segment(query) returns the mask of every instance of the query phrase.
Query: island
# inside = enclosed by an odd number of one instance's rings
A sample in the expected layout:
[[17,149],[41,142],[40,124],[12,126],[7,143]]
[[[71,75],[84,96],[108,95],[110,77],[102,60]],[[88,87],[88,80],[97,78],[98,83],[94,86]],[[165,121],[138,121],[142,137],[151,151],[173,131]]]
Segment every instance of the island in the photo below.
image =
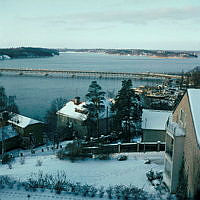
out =
[[0,60],[14,59],[19,58],[34,58],[47,57],[51,57],[55,55],[59,55],[59,51],[56,49],[41,48],[25,47],[20,47],[18,48],[10,48],[0,49]]
[[198,57],[196,52],[192,51],[185,51],[159,50],[154,50],[136,49],[70,49],[67,48],[63,49],[58,49],[59,52],[67,52],[90,53],[101,53],[114,55],[118,55],[137,56],[145,56],[159,58],[196,58]]

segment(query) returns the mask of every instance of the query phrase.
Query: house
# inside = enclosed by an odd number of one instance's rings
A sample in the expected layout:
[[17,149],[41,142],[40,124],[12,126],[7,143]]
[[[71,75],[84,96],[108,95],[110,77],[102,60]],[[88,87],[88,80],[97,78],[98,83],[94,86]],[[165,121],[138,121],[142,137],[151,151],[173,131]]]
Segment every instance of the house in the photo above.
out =
[[45,124],[42,122],[25,116],[17,114],[12,114],[11,118],[8,121],[9,124],[13,126],[18,133],[22,141],[21,142],[21,146],[25,148],[27,148],[31,145],[32,146],[37,146],[41,144],[43,144],[43,133],[45,128]]
[[[86,106],[85,108],[86,102],[82,102],[80,101],[80,97],[75,97],[75,99],[73,99],[67,103],[66,104],[65,106],[58,111],[57,112],[57,126],[60,127],[64,127],[68,126],[72,127],[75,132],[76,132],[76,136],[80,137],[89,136],[97,137],[96,132],[96,118],[94,119],[93,126],[91,123],[89,128],[87,125],[88,116],[88,112]],[[99,133],[101,134],[105,134],[107,133],[110,126],[111,120],[110,121],[111,115],[110,110],[111,106],[111,102],[108,100],[104,100],[101,106],[105,107],[104,108],[99,114]],[[88,130],[91,129],[93,130]]]
[[0,128],[0,152],[2,152],[2,142],[3,140],[3,145],[4,151],[6,151],[17,148],[18,146],[19,148],[19,136],[15,129],[10,125],[6,125],[1,127]]
[[[168,187],[171,193],[175,193],[180,189],[180,185],[186,192],[186,197],[193,199],[200,190],[200,101],[199,103],[200,95],[200,89],[188,89],[184,96],[168,121],[166,127],[166,140],[165,163],[164,175],[163,179],[165,183]],[[182,187],[185,185],[185,188]]]
[[159,110],[143,109],[142,118],[142,130],[143,136],[142,134],[143,142],[155,142],[159,141],[161,142],[165,142],[165,136],[166,134],[165,125],[169,117],[172,112],[171,111]]

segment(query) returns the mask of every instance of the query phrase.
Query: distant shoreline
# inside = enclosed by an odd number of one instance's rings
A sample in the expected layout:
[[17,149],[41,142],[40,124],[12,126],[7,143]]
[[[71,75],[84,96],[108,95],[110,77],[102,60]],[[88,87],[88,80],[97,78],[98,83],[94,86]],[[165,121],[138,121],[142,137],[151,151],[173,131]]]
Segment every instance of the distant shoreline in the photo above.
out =
[[145,55],[139,55],[123,54],[124,55],[118,54],[107,53],[101,52],[86,52],[70,51],[63,51],[65,52],[60,51],[59,53],[61,54],[64,53],[62,54],[66,53],[81,54],[98,54],[107,55],[122,56],[130,56],[145,57],[153,58],[166,59],[191,59],[196,57],[191,57],[175,56],[159,56],[153,55],[155,56]]
[[181,57],[177,56],[165,56],[167,57],[161,56],[146,56],[149,57],[154,58],[167,59],[191,59],[196,57],[185,57],[181,56],[183,57],[179,56]]

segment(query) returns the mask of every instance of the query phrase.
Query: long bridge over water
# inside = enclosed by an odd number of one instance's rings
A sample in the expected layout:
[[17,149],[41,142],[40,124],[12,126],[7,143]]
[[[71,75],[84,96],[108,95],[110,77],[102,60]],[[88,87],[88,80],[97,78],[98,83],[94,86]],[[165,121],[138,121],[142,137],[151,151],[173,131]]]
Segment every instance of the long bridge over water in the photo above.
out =
[[106,78],[116,78],[125,79],[129,78],[148,79],[155,78],[159,79],[174,78],[178,79],[182,77],[181,76],[162,73],[156,73],[146,72],[142,73],[124,72],[113,72],[95,71],[91,71],[71,70],[61,70],[41,69],[21,68],[0,68],[0,73],[9,73],[21,75],[40,75],[45,76],[54,75],[58,75],[64,77],[87,77]]

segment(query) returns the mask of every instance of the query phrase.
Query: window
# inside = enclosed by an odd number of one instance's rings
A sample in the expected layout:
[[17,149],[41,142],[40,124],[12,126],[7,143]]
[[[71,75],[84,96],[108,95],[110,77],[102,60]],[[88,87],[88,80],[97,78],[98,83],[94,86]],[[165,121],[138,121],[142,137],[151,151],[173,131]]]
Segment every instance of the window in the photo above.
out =
[[171,165],[170,164],[166,159],[165,164],[165,173],[170,179],[171,177]]
[[185,119],[186,115],[184,111],[184,110],[181,109],[179,115],[179,123],[184,129],[185,125]]

